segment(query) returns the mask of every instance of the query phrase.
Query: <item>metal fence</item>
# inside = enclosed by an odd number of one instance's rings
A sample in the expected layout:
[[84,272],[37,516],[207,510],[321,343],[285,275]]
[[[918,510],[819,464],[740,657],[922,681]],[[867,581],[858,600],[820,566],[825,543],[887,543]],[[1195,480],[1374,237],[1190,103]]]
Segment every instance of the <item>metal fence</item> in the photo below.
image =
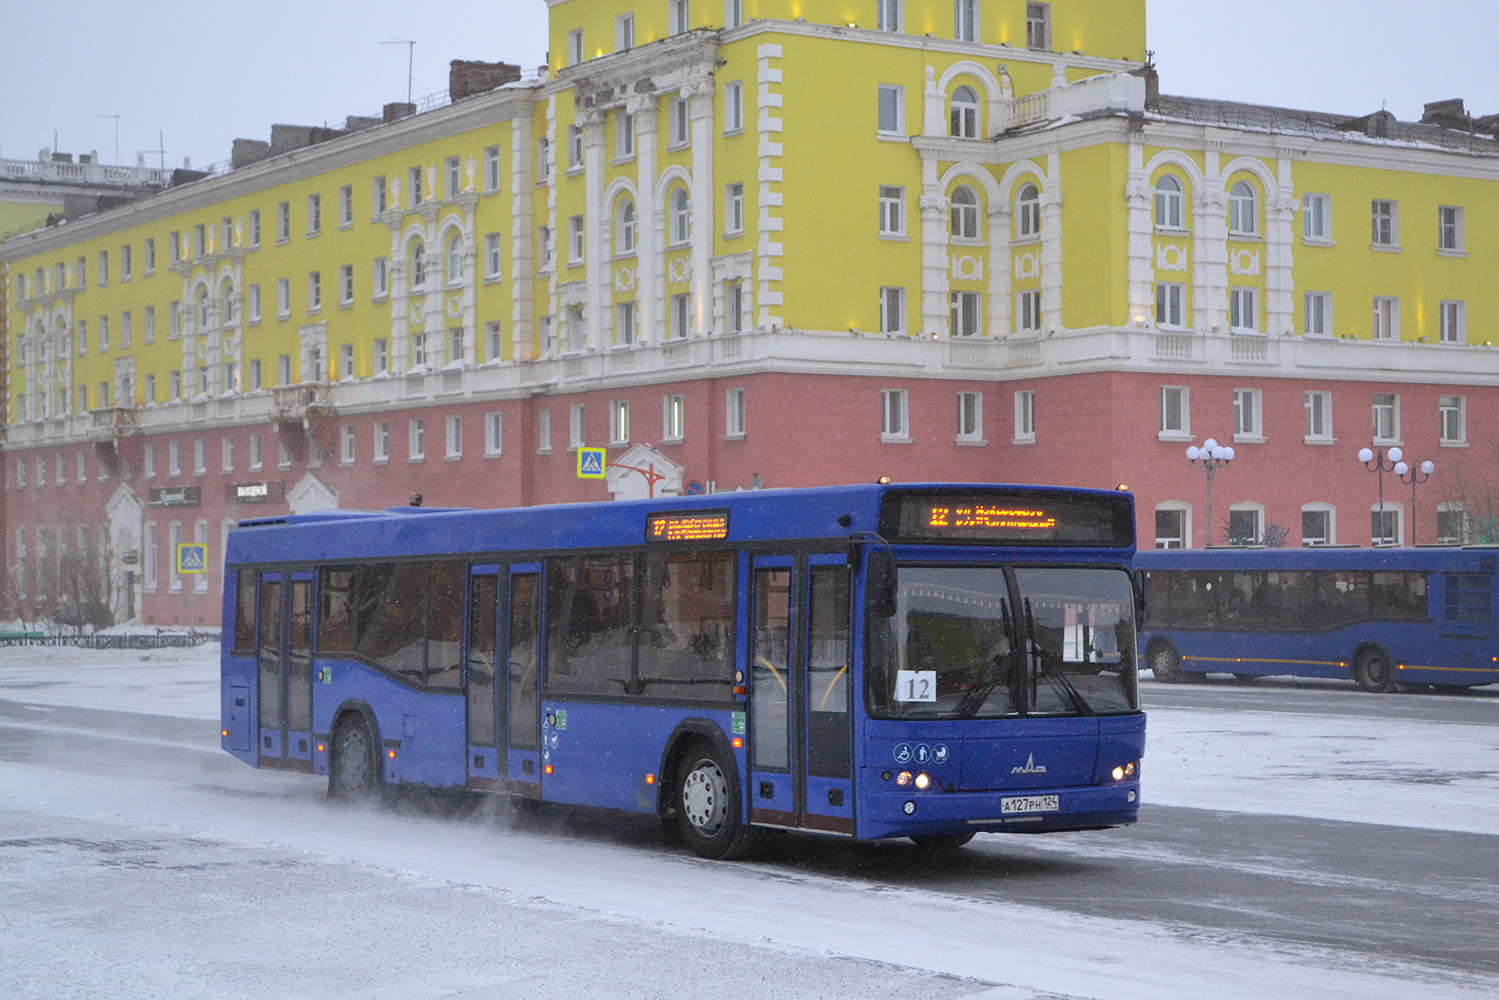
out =
[[110,649],[139,650],[194,647],[219,640],[217,635],[194,632],[177,633],[105,634],[48,634],[37,632],[0,632],[0,647],[23,646],[71,646],[90,649]]

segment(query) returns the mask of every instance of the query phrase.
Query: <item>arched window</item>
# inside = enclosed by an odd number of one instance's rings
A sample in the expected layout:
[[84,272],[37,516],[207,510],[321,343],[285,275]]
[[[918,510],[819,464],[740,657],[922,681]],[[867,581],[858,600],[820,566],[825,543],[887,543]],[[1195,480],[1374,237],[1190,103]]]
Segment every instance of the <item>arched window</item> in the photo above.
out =
[[1159,228],[1179,229],[1184,227],[1184,200],[1182,183],[1172,175],[1164,175],[1158,182],[1155,188],[1155,225]]
[[1027,183],[1021,187],[1017,197],[1016,214],[1016,235],[1020,238],[1039,236],[1041,228],[1040,195],[1037,186],[1032,183]]
[[950,228],[952,237],[962,239],[977,239],[979,235],[979,226],[978,200],[972,189],[966,186],[958,186],[952,193],[950,201]]
[[447,284],[452,285],[461,284],[463,277],[463,245],[461,236],[455,232],[448,240],[446,248],[446,264]]
[[1234,184],[1230,192],[1229,207],[1229,230],[1231,234],[1252,235],[1257,234],[1257,197],[1254,187],[1245,181],[1240,181]]
[[226,281],[219,289],[219,300],[222,304],[221,313],[221,325],[227,327],[232,325],[235,321],[235,305],[234,288],[231,282]]
[[690,238],[690,203],[686,189],[678,188],[671,196],[671,241],[674,245],[688,242]]
[[206,288],[200,288],[198,292],[196,300],[197,304],[197,323],[200,331],[208,328],[209,314],[209,296]]
[[954,90],[951,100],[950,121],[950,136],[962,138],[978,138],[978,100],[975,91],[965,85]]
[[637,217],[633,202],[627,198],[623,198],[620,203],[617,218],[616,251],[619,254],[631,254],[635,252],[637,243]]
[[410,286],[414,289],[419,289],[425,286],[426,278],[426,267],[424,245],[418,241],[413,243],[410,255],[410,271],[411,277]]

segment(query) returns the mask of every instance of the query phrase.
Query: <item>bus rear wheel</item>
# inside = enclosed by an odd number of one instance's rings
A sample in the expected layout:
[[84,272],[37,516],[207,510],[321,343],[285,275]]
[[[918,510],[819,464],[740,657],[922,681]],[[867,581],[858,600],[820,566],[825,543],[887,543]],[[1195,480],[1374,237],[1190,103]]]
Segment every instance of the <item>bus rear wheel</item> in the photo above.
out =
[[694,742],[682,755],[677,772],[675,811],[679,830],[690,848],[701,857],[718,860],[732,860],[746,856],[755,846],[758,830],[743,823],[738,792],[737,773],[732,763],[722,759],[719,752],[706,742]]
[[374,741],[364,720],[355,714],[340,722],[332,740],[332,753],[330,762],[328,794],[330,798],[350,802],[372,798],[381,783]]
[[914,836],[910,838],[917,847],[932,851],[947,851],[961,848],[973,840],[975,834],[970,832],[958,834]]
[[1360,687],[1367,691],[1375,693],[1386,693],[1395,690],[1395,685],[1393,671],[1389,657],[1382,649],[1368,648],[1360,652],[1355,659],[1354,670],[1354,678]]
[[1179,654],[1172,644],[1164,640],[1153,645],[1149,653],[1149,665],[1156,680],[1165,683],[1179,683],[1182,679],[1182,672]]

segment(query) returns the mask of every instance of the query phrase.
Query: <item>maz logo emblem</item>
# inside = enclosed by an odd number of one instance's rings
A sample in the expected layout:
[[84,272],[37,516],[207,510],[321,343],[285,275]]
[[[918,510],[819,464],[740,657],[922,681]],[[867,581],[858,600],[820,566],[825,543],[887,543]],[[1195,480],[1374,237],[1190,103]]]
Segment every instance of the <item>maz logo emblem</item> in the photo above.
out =
[[1035,764],[1033,754],[1029,754],[1025,765],[1013,767],[1011,773],[1014,774],[1042,774],[1048,772],[1045,765],[1038,766]]

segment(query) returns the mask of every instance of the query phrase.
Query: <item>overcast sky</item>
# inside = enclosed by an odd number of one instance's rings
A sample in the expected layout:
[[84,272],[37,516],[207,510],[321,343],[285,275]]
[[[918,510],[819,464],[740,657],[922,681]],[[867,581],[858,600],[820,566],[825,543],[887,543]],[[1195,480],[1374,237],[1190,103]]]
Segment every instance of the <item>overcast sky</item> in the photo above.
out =
[[[271,123],[339,125],[349,114],[377,114],[384,104],[406,98],[408,46],[382,42],[416,40],[411,89],[415,99],[446,89],[449,59],[504,60],[532,70],[544,61],[546,49],[546,0],[451,0],[430,4],[376,0],[243,0],[235,4],[158,0],[148,4],[99,4],[96,0],[0,1],[0,157],[31,160],[43,146],[116,160],[116,118],[119,162],[134,163],[139,152],[157,166],[160,134],[167,166],[179,166],[186,155],[199,167],[227,159],[235,137],[267,139]],[[1251,7],[1238,0],[1149,0],[1149,46],[1155,51],[1164,92],[1359,115],[1386,107],[1404,121],[1418,118],[1426,101],[1462,96],[1474,114],[1499,113],[1499,2],[1490,0],[1259,0]]]

